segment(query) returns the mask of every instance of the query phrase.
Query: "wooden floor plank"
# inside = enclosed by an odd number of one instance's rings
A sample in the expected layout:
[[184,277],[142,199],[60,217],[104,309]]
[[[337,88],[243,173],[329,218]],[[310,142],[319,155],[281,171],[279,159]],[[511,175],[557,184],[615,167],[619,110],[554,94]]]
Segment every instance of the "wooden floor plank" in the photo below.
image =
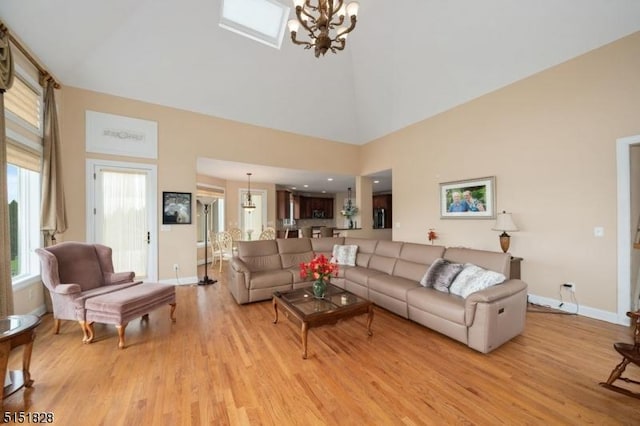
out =
[[[227,289],[224,275],[212,286],[177,286],[177,323],[169,321],[169,306],[151,312],[149,322],[132,321],[126,329],[127,348],[119,351],[115,327],[96,324],[96,342],[83,346],[81,329],[73,322],[64,322],[59,335],[52,334],[52,315],[44,315],[34,346],[31,366],[34,388],[11,395],[4,403],[5,411],[55,412],[56,424],[152,425],[161,424],[193,425],[372,424],[423,425],[458,424],[566,424],[631,425],[640,423],[640,401],[599,387],[620,360],[612,345],[616,341],[631,341],[631,329],[582,317],[528,312],[525,333],[489,354],[481,354],[449,338],[376,307],[372,337],[367,336],[364,316],[309,331],[309,359],[303,361],[298,327],[282,316],[274,325],[271,301],[238,306]],[[19,368],[21,350],[12,352],[10,366]],[[630,377],[640,381],[640,371],[633,365],[627,368]]]

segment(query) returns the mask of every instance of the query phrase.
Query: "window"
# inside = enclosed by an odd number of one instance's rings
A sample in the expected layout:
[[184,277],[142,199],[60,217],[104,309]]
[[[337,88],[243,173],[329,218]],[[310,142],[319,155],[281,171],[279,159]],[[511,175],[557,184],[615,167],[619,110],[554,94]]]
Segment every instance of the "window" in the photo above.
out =
[[43,96],[41,87],[37,83],[37,73],[26,71],[27,67],[16,65],[14,83],[4,95],[6,126],[7,172],[7,189],[9,209],[11,274],[13,286],[29,282],[40,274],[39,262],[34,250],[41,245],[40,220],[40,171],[42,155],[42,139],[43,119],[42,114]]
[[39,224],[40,204],[40,173],[11,164],[7,164],[7,173],[11,261],[11,276],[14,284],[28,278],[39,274],[39,267],[38,260],[33,251],[40,245],[40,228]]
[[289,8],[274,0],[224,0],[222,3],[222,9],[220,25],[223,28],[275,48],[280,48],[289,14]]

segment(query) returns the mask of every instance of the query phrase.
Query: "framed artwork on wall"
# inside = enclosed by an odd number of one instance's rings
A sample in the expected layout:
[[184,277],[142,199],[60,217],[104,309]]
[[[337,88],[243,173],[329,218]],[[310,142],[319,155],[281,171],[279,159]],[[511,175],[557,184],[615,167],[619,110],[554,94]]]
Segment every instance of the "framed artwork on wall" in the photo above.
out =
[[495,219],[495,205],[496,201],[495,196],[495,176],[481,178],[440,183],[440,217],[443,219]]
[[167,225],[176,224],[191,224],[192,222],[191,207],[192,193],[176,192],[163,192],[163,212],[162,223]]

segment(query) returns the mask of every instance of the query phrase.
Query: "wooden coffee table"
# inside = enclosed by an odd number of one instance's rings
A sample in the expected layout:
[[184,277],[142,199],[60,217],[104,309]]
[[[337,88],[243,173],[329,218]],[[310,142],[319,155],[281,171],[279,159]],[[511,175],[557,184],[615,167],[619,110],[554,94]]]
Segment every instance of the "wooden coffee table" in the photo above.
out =
[[314,297],[311,287],[281,292],[275,292],[272,301],[275,313],[274,325],[278,320],[278,309],[282,308],[286,316],[301,327],[301,339],[303,351],[302,355],[303,359],[307,359],[307,335],[310,328],[328,324],[335,324],[340,320],[368,313],[367,326],[367,335],[372,336],[371,326],[373,319],[373,303],[329,283],[326,296],[321,299]]

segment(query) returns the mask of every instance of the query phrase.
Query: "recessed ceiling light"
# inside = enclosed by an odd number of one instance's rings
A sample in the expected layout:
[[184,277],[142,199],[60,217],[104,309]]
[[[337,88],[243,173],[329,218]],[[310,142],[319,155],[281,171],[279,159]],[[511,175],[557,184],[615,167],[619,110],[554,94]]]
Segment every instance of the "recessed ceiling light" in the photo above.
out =
[[295,187],[291,187],[292,190],[296,190],[298,188],[294,186]]
[[374,180],[373,183],[376,184],[380,183],[380,181],[378,180]]
[[326,179],[329,181],[333,181],[334,179],[330,177],[331,178]]
[[327,192],[328,191],[324,190],[322,192],[323,194]]
[[302,185],[306,188],[307,188],[310,186],[307,184]]

